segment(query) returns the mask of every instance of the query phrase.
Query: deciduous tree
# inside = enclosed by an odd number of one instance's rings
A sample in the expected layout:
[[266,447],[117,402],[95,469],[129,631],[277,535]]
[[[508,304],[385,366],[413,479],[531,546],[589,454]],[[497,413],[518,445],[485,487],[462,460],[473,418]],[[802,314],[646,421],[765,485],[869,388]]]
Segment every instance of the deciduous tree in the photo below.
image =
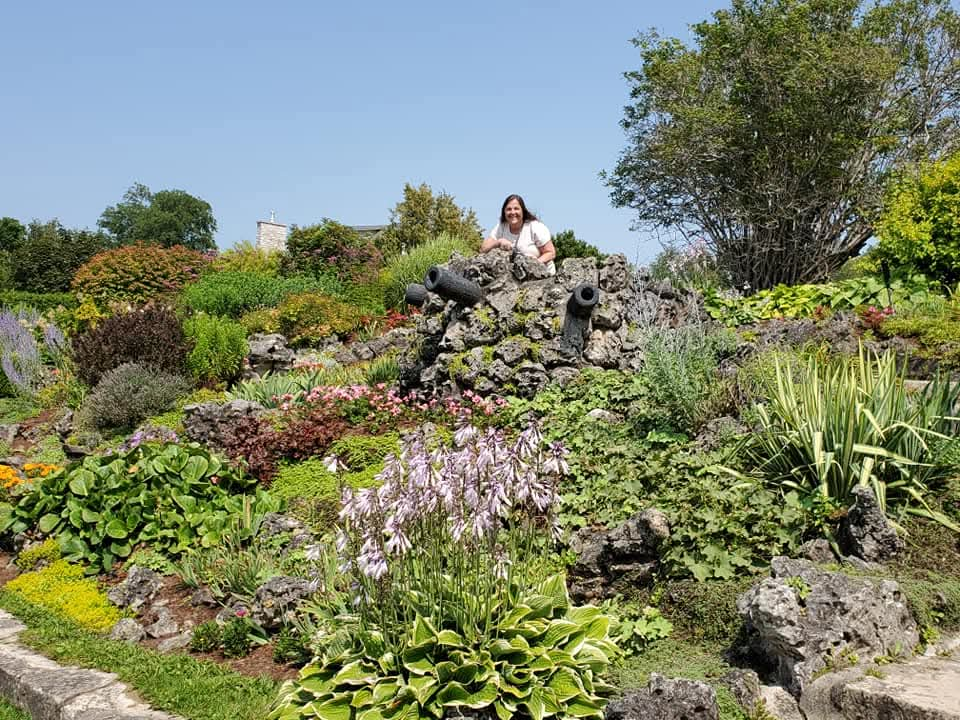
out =
[[378,245],[383,253],[388,256],[404,250],[409,250],[442,233],[480,242],[481,232],[474,210],[460,208],[452,195],[442,192],[435,196],[430,186],[424,183],[417,187],[407,183],[404,187],[404,198],[392,209],[390,226],[378,237]]
[[214,234],[217,226],[210,204],[203,200],[181,190],[164,190],[154,193],[145,185],[136,182],[125,194],[121,202],[104,210],[97,224],[110,235],[116,245],[126,245],[140,242],[168,247],[179,245],[202,251],[215,248]]
[[626,73],[632,97],[622,122],[630,142],[606,180],[615,206],[634,208],[638,227],[672,230],[683,237],[702,236],[732,281],[755,290],[778,284],[821,280],[862,248],[871,235],[886,180],[892,169],[956,149],[960,135],[957,106],[960,95],[960,19],[948,0],[882,0],[867,8],[861,0],[733,0],[732,7],[693,27],[694,47],[650,33],[633,39],[641,55],[641,69]]

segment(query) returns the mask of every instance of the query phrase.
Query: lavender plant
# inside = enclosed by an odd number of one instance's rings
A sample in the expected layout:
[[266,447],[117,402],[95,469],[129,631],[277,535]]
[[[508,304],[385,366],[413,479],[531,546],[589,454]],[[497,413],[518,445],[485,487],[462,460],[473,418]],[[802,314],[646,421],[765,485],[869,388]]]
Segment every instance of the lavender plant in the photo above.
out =
[[43,366],[40,355],[40,351],[31,329],[39,320],[39,315],[31,308],[18,308],[0,310],[0,366],[10,383],[18,393],[29,397],[33,396],[41,383],[43,375]]

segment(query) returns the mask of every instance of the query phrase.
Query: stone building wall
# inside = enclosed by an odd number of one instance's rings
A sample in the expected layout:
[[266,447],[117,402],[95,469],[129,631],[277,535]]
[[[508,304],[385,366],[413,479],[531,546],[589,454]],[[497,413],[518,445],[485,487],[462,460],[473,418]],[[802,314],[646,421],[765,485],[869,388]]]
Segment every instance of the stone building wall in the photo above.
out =
[[271,221],[264,221],[262,220],[257,222],[257,226],[256,247],[261,250],[268,251],[285,251],[287,243],[287,225]]

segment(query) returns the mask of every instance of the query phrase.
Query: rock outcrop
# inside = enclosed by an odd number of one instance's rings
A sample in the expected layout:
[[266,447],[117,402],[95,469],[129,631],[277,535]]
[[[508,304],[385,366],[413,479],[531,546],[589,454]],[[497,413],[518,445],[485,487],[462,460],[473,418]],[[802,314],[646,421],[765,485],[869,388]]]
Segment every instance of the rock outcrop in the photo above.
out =
[[663,541],[669,537],[670,530],[666,515],[655,509],[648,509],[632,517],[613,530],[586,528],[579,530],[571,539],[571,547],[577,558],[569,573],[570,596],[578,602],[592,601],[623,593],[633,587],[642,586],[649,580],[659,564],[659,548]]
[[850,577],[842,573],[823,570],[805,559],[773,558],[770,578],[761,581],[737,599],[737,608],[745,623],[751,650],[772,664],[776,682],[798,696],[815,676],[822,671],[881,656],[897,656],[910,653],[919,640],[917,627],[896,582]]
[[[429,294],[411,346],[418,349],[401,360],[403,390],[425,389],[448,395],[470,388],[481,393],[505,392],[530,397],[551,380],[565,380],[575,375],[578,369],[589,366],[612,369],[635,370],[642,366],[641,333],[650,323],[672,328],[686,323],[691,313],[702,313],[698,296],[654,281],[631,270],[623,255],[611,255],[598,265],[595,258],[572,258],[564,261],[555,276],[547,276],[545,266],[534,259],[519,257],[512,263],[508,251],[496,250],[470,258],[455,256],[444,268],[479,286],[483,299],[471,306]],[[600,297],[582,317],[567,307],[573,293],[584,284],[594,288]]]

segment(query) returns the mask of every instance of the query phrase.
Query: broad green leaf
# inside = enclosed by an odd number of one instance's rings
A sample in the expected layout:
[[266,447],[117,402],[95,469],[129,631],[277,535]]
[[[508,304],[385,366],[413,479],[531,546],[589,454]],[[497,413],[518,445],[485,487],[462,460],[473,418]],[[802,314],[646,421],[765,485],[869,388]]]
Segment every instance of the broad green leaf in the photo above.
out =
[[208,460],[199,456],[191,456],[185,463],[181,472],[182,477],[190,483],[197,483],[204,477],[208,470],[209,466]]
[[55,515],[51,513],[41,517],[38,523],[38,528],[42,533],[47,534],[51,532],[53,528],[57,526],[61,519],[59,515]]
[[128,536],[128,532],[124,523],[115,517],[106,526],[105,531],[108,536],[115,539],[123,539]]

